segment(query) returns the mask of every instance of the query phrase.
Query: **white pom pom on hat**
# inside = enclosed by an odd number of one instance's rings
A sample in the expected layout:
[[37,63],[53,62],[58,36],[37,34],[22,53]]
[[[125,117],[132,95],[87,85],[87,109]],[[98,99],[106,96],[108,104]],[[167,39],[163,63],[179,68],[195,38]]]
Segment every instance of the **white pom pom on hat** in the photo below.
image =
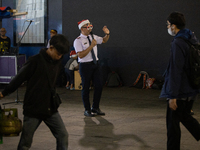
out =
[[70,59],[72,57],[76,57],[77,56],[77,52],[76,54],[75,50],[72,50],[70,53]]
[[85,20],[83,20],[78,22],[78,27],[80,30],[82,26],[91,22],[87,19]]

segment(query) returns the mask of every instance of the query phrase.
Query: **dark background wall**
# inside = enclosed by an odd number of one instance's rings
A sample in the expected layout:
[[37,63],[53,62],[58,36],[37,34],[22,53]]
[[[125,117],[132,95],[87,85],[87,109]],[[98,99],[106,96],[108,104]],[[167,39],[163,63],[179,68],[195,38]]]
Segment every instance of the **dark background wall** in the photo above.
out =
[[188,0],[131,0],[86,0],[82,1],[78,0],[64,0],[63,3],[63,19],[63,33],[68,36],[71,43],[79,35],[79,31],[77,27],[77,22],[83,19],[88,19],[92,22],[94,27],[93,32],[98,35],[104,36],[102,28],[105,24],[110,30],[110,39],[107,44],[99,45],[99,56],[101,60],[101,65],[111,69],[119,73],[125,85],[129,85],[133,84],[140,70],[147,71],[151,77],[160,78],[166,67],[168,61],[170,44],[172,37],[168,35],[166,25],[166,17],[173,11],[179,11],[185,14],[187,22],[187,27],[196,33],[197,37],[200,37],[200,22],[199,18],[200,12],[199,10],[200,6],[200,0],[195,0],[188,2]]
[[[179,11],[185,14],[187,23],[186,27],[189,28],[200,38],[200,18],[199,20],[200,12],[199,10],[200,6],[200,0],[193,0],[189,2],[188,0],[125,0],[79,0],[48,0],[48,31],[53,28],[57,29],[61,33],[67,36],[72,45],[74,40],[80,33],[77,26],[77,22],[84,19],[89,19],[94,25],[93,33],[103,37],[104,35],[102,28],[105,24],[110,30],[110,39],[107,44],[98,45],[100,62],[103,68],[104,74],[104,78],[106,78],[107,73],[111,70],[118,72],[122,79],[125,85],[132,85],[138,74],[141,70],[147,71],[151,77],[160,78],[166,67],[168,62],[170,44],[172,37],[168,35],[166,25],[166,17],[173,11]],[[20,52],[30,56],[38,53],[41,47],[38,46],[22,47]],[[10,29],[7,34],[13,41],[13,19],[11,18],[2,21],[2,26]],[[13,5],[13,0],[2,0],[2,6],[8,5],[12,7]],[[47,32],[47,41],[50,36]]]

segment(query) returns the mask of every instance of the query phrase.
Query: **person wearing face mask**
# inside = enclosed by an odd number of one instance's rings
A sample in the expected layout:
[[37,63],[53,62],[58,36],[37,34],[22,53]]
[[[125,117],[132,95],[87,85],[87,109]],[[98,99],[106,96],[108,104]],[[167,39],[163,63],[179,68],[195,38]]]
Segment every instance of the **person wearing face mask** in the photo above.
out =
[[[110,36],[110,31],[105,25],[102,29],[106,36],[102,37],[92,34],[92,30],[93,26],[92,25],[88,19],[78,22],[78,23],[78,27],[81,32],[80,36],[77,37],[74,42],[74,47],[77,54],[78,54],[79,70],[81,76],[82,82],[82,100],[85,108],[84,115],[90,117],[92,117],[96,115],[105,115],[105,113],[100,110],[99,105],[102,92],[103,84],[101,72],[99,63],[98,62],[99,59],[97,55],[97,44],[101,44],[107,42]],[[91,108],[89,98],[89,94],[90,82],[92,81],[94,88],[93,103]]]
[[173,38],[171,43],[170,56],[169,63],[164,75],[165,77],[165,81],[161,92],[160,97],[164,97],[167,98],[167,114],[166,118],[167,130],[167,150],[180,150],[180,141],[181,137],[180,122],[184,125],[198,142],[200,138],[200,125],[196,119],[191,116],[191,110],[194,101],[197,97],[199,90],[192,88],[187,77],[186,73],[185,68],[189,68],[189,54],[190,46],[184,41],[187,40],[193,44],[197,44],[198,40],[193,32],[185,27],[185,18],[183,14],[179,12],[172,12],[167,19],[167,26],[168,32]]

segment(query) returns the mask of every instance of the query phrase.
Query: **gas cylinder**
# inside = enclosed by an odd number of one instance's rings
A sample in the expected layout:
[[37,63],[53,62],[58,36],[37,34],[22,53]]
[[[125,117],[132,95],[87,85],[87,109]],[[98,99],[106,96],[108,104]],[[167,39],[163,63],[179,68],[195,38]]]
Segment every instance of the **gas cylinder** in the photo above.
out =
[[18,136],[19,134],[22,130],[22,122],[18,117],[18,113],[16,108],[8,108],[6,109],[2,109],[1,112],[2,119],[0,121],[0,134],[2,134],[4,136]]

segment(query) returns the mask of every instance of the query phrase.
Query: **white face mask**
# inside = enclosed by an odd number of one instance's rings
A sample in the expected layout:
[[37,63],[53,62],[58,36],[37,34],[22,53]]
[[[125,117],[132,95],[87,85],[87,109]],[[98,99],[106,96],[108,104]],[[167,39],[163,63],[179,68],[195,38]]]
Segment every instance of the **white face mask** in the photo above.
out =
[[168,32],[171,36],[175,36],[175,33],[172,32],[171,28],[172,27],[168,28]]

